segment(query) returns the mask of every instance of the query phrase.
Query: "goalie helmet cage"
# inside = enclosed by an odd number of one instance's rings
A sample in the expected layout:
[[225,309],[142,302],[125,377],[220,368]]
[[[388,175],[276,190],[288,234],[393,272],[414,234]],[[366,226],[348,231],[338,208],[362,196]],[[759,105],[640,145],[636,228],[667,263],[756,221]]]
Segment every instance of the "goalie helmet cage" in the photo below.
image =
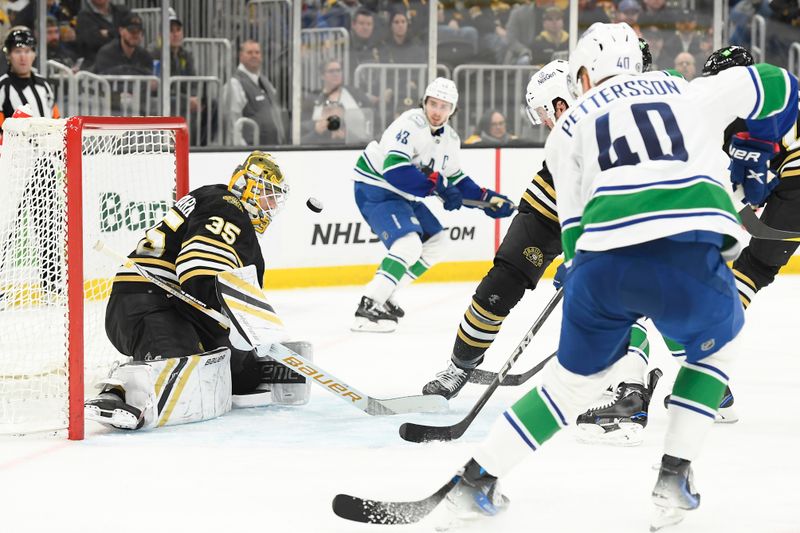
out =
[[188,130],[182,117],[75,117],[66,120],[33,118],[7,119],[3,124],[4,135],[0,161],[3,189],[0,195],[0,434],[20,434],[66,430],[69,439],[80,440],[84,434],[83,404],[86,386],[105,376],[114,364],[124,359],[107,340],[104,328],[105,303],[118,265],[91,249],[98,238],[127,253],[164,216],[175,200],[188,193]]

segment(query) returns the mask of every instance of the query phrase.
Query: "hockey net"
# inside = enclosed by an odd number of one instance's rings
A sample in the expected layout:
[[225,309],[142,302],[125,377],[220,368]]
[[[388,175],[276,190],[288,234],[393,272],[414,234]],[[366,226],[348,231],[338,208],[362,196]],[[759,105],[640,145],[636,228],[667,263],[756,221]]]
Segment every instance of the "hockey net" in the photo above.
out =
[[114,364],[126,360],[107,340],[104,325],[105,305],[118,264],[92,249],[98,240],[125,254],[133,249],[145,230],[159,222],[174,200],[188,191],[188,144],[185,124],[178,118],[136,118],[76,117],[66,120],[26,118],[5,120],[0,166],[0,175],[3,186],[0,195],[0,434],[20,434],[68,429],[69,439],[83,438],[83,395],[93,393],[92,385],[107,374]]

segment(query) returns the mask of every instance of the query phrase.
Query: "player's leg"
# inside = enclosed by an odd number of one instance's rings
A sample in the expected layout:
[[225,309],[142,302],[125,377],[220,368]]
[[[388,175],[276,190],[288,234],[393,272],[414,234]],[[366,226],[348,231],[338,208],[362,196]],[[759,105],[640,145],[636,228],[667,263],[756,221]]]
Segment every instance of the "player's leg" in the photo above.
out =
[[[639,315],[626,310],[619,298],[616,289],[622,277],[620,262],[600,254],[584,254],[595,259],[575,264],[566,283],[558,358],[550,362],[544,370],[541,383],[506,410],[495,423],[474,457],[483,474],[479,479],[465,471],[461,491],[454,491],[452,505],[464,505],[468,500],[461,495],[465,492],[473,498],[490,492],[497,494],[496,479],[508,473],[532,451],[537,450],[578,415],[607,387],[611,366],[626,353],[630,328]],[[477,507],[472,510],[478,515],[486,511]],[[596,283],[601,278],[605,283]]]
[[423,394],[438,394],[450,398],[456,396],[466,383],[472,370],[482,363],[484,356],[499,332],[504,320],[521,299],[526,289],[534,289],[546,269],[557,255],[561,254],[560,230],[557,225],[545,221],[530,212],[520,212],[514,217],[495,256],[492,267],[478,285],[458,327],[449,366],[423,387]]
[[85,402],[84,412],[86,418],[121,429],[144,429],[206,420],[226,414],[231,409],[231,384],[230,349],[223,347],[208,352],[192,355],[127,363],[119,366],[102,382],[105,392]]
[[404,275],[400,280],[385,304],[386,309],[398,318],[402,318],[405,314],[397,300],[397,296],[402,290],[420,277],[431,268],[434,264],[439,262],[446,252],[447,244],[446,237],[441,224],[424,203],[414,202],[412,206],[414,214],[422,229],[422,248],[419,259],[407,269]]
[[660,369],[656,368],[647,373],[650,348],[646,329],[642,321],[637,321],[631,329],[628,351],[612,368],[612,384],[597,403],[577,418],[577,437],[579,441],[592,444],[605,444],[627,446],[633,446],[643,443],[643,431],[648,421],[649,405],[653,391],[662,373]]
[[355,320],[351,330],[356,331],[391,332],[397,327],[397,317],[386,311],[384,305],[410,266],[418,261],[422,253],[422,228],[414,213],[412,202],[384,189],[357,182],[355,182],[355,198],[360,211],[372,230],[382,241],[387,251],[372,280],[367,284],[355,315]]

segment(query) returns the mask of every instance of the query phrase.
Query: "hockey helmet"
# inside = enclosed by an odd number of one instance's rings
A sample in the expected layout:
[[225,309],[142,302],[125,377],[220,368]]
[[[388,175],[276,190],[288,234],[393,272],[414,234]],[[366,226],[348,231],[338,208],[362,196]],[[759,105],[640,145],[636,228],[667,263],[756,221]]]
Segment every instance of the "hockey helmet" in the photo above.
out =
[[426,87],[423,97],[422,103],[424,104],[428,97],[433,97],[442,100],[451,104],[451,110],[448,116],[448,119],[455,112],[458,100],[458,91],[456,85],[453,81],[443,77],[438,77]]
[[561,60],[554,60],[544,66],[530,78],[526,91],[526,114],[533,125],[540,125],[544,123],[543,114],[554,124],[556,120],[556,101],[560,99],[564,101],[568,108],[574,101],[567,84],[569,65],[567,61]]
[[35,50],[36,44],[36,40],[31,30],[24,26],[18,26],[11,28],[4,41],[3,48],[3,52],[7,57],[13,49],[23,47],[28,47]]
[[253,151],[247,157],[244,164],[237,166],[231,178],[228,189],[241,200],[244,207],[248,213],[255,230],[259,233],[263,233],[285,203],[289,188],[280,168],[270,154],[260,151]]
[[640,48],[638,36],[628,24],[622,23],[593,23],[581,37],[569,59],[570,71],[568,81],[573,96],[577,98],[583,94],[583,88],[579,75],[582,70],[586,71],[593,87],[605,79],[616,75],[641,73],[643,69],[643,55]]
[[702,76],[712,76],[717,74],[722,71],[735,66],[749,66],[754,64],[754,59],[750,51],[745,47],[733,45],[722,48],[713,52],[707,59],[704,64],[702,71]]

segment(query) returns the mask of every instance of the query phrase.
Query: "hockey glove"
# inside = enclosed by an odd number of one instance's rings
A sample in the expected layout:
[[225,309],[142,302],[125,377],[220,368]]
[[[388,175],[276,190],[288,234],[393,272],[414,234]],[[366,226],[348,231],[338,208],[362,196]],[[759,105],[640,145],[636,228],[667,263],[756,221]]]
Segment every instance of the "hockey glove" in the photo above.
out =
[[490,202],[493,206],[484,208],[485,214],[495,219],[508,217],[512,215],[514,210],[514,204],[509,199],[509,198],[490,189],[484,189],[484,190],[481,200],[484,201]]
[[463,197],[461,191],[455,186],[446,186],[444,178],[437,171],[430,174],[429,179],[435,182],[434,192],[438,197],[442,199],[445,210],[450,211],[459,209],[462,205]]
[[769,162],[779,149],[776,143],[753,138],[746,132],[739,132],[731,138],[729,149],[731,160],[729,168],[734,191],[740,186],[743,188],[745,202],[751,205],[762,205],[773,190],[779,183],[779,179],[768,180],[768,174]]
[[554,275],[553,284],[556,289],[561,289],[566,281],[568,272],[566,267],[565,263],[561,263],[558,267]]

